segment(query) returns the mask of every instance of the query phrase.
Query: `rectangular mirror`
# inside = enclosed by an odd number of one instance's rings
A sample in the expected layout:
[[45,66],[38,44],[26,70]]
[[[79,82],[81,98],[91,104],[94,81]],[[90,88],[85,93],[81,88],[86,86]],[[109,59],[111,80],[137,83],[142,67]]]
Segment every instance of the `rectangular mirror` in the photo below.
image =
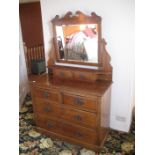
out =
[[58,47],[59,57],[61,60],[70,61],[75,61],[93,63],[98,63],[98,29],[97,24],[76,24],[72,25],[64,25],[56,26],[56,33],[57,43]]
[[56,60],[55,63],[63,63],[72,65],[75,64],[79,65],[92,66],[102,67],[103,65],[103,54],[101,44],[102,39],[101,38],[101,17],[95,14],[97,13],[93,12],[92,11],[91,15],[86,15],[78,10],[74,15],[73,13],[69,11],[65,15],[61,17],[57,15],[52,19],[53,29],[53,34],[54,40],[53,38],[55,56]]

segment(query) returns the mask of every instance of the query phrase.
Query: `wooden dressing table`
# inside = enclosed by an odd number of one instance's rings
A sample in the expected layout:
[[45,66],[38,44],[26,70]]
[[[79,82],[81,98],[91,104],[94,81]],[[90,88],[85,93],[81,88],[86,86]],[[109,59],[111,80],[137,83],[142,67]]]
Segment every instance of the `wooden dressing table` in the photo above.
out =
[[[105,48],[106,43],[101,37],[101,18],[94,13],[91,14],[91,16],[87,16],[78,10],[74,16],[70,11],[64,17],[60,18],[57,16],[52,20],[54,36],[53,40],[54,48],[49,54],[48,67],[48,74],[40,75],[31,75],[29,78],[29,82],[31,90],[34,113],[36,124],[37,125],[36,130],[47,135],[65,140],[69,142],[81,145],[87,148],[99,151],[108,132],[109,125],[110,105],[110,101],[112,78],[112,68],[110,64],[110,57]],[[73,27],[80,30],[74,32],[74,34],[78,35],[82,33],[87,29],[95,31],[93,37],[97,37],[97,56],[93,56],[91,60],[86,49],[82,54],[77,51],[69,49],[70,45],[67,39],[71,36],[66,35],[65,29],[70,29],[72,25],[72,37],[73,37]],[[96,38],[89,38],[90,33],[85,39],[85,43],[96,39]],[[62,47],[59,46],[59,38],[63,39]],[[80,49],[86,48],[80,42]],[[74,59],[73,55],[77,55]],[[78,46],[79,43],[75,42]],[[73,54],[70,52],[76,52]]]

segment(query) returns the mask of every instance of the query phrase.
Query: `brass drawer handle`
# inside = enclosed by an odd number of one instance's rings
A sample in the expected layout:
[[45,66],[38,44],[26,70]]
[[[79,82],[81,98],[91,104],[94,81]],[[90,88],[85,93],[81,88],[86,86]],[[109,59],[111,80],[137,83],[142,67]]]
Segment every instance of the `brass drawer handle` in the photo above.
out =
[[45,107],[44,109],[44,113],[45,112],[47,113],[51,111],[49,107]]
[[49,97],[49,93],[45,91],[44,93],[43,91],[43,95],[46,99],[47,98]]
[[84,103],[84,101],[80,98],[75,98],[74,103],[77,105],[83,105]]
[[48,122],[47,125],[48,128],[53,128],[54,126],[52,123]]
[[76,132],[74,135],[77,137],[82,138],[83,136],[80,132]]
[[79,74],[79,76],[81,79],[85,79],[85,75],[83,74]]
[[59,73],[60,77],[65,77],[65,73],[63,72],[61,72]]
[[79,115],[75,115],[74,118],[76,120],[81,121],[82,119],[83,118]]

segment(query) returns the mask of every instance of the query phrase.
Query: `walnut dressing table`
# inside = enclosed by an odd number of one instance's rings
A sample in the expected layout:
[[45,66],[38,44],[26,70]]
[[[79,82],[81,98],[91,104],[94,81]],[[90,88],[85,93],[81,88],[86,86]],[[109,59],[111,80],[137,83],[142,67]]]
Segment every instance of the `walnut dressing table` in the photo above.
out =
[[[40,75],[33,75],[29,76],[29,82],[31,90],[34,113],[36,125],[36,130],[47,135],[65,140],[72,143],[78,144],[87,148],[99,151],[103,143],[108,132],[109,125],[110,103],[110,99],[112,79],[112,68],[110,64],[110,57],[105,48],[106,43],[101,37],[101,18],[94,13],[91,14],[91,16],[87,16],[78,10],[74,16],[70,11],[64,17],[60,18],[58,15],[52,20],[54,37],[53,40],[53,46],[52,50],[49,54],[48,67],[48,74]],[[73,50],[70,49],[72,40],[75,36],[80,37],[84,37],[84,43],[78,42],[74,44],[80,46],[80,52],[76,51],[77,47],[72,47]],[[95,54],[91,57],[89,53],[90,48],[86,48],[86,44],[90,46],[89,41],[98,47],[93,49]],[[86,29],[89,33],[85,34]]]

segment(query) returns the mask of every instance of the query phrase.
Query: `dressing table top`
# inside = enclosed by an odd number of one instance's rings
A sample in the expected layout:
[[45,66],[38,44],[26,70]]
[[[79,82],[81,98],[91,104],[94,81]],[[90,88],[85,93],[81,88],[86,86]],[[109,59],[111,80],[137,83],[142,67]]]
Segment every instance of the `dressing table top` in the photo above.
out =
[[113,81],[102,81],[90,82],[80,81],[64,80],[66,79],[62,80],[56,79],[51,76],[47,75],[49,74],[44,74],[42,75],[30,75],[29,78],[29,83],[36,86],[46,88],[44,87],[55,88],[61,88],[61,90],[69,90],[71,92],[78,92],[84,94],[86,93],[87,95],[89,91],[89,95],[90,94],[98,96],[102,96],[109,87],[111,86],[112,82]]

